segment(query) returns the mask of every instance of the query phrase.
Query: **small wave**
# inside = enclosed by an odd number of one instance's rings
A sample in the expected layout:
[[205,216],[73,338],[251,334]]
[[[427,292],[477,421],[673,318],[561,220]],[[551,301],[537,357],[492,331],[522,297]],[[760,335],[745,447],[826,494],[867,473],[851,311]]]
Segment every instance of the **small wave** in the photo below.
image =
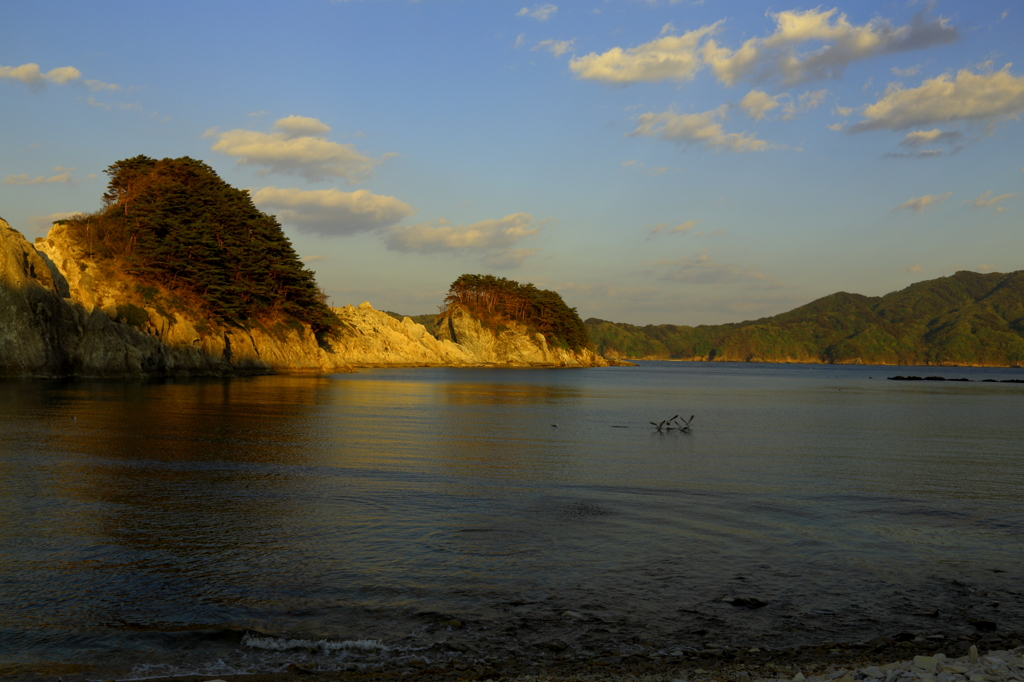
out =
[[259,637],[246,633],[242,639],[242,644],[253,648],[277,651],[285,651],[295,649],[320,649],[325,652],[338,651],[386,652],[389,648],[378,640],[346,640],[341,642],[325,640],[289,639],[269,637]]

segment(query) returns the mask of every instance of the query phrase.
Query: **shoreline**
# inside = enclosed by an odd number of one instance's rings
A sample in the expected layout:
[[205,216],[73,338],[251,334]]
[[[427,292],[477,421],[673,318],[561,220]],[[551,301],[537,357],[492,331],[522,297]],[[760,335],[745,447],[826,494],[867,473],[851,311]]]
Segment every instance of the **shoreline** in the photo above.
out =
[[800,682],[1021,682],[1024,678],[1024,633],[979,632],[953,639],[940,635],[902,633],[861,643],[833,642],[780,648],[706,645],[703,649],[683,647],[669,651],[635,651],[631,653],[609,650],[593,656],[576,656],[560,650],[556,641],[535,656],[506,658],[491,656],[478,658],[457,644],[450,648],[455,655],[444,661],[411,658],[325,670],[282,661],[280,671],[240,673],[118,676],[98,666],[53,663],[33,666],[7,666],[0,668],[0,680],[7,682],[253,682],[289,682],[295,680],[351,682],[406,679],[439,682],[502,680],[523,682],[595,680],[653,682],[766,682],[774,680]]

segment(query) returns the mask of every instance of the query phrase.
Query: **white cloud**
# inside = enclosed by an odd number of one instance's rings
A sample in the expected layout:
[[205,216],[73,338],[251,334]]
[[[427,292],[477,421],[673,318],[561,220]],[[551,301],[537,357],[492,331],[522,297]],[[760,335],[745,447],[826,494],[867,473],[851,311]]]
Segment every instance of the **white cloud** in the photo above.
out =
[[973,209],[978,209],[995,207],[997,212],[1001,212],[1006,209],[1001,206],[997,206],[998,203],[1017,196],[1018,192],[1008,193],[992,197],[992,191],[990,190],[984,193],[971,202],[964,203],[971,203]]
[[745,133],[725,133],[717,119],[724,118],[728,105],[722,105],[716,109],[701,113],[689,114],[677,114],[671,111],[659,113],[645,113],[638,117],[638,127],[629,135],[634,136],[641,135],[655,137],[680,143],[701,144],[711,149],[733,152],[762,151],[776,146]]
[[913,131],[907,134],[900,143],[901,146],[911,147],[915,148],[928,144],[933,144],[937,142],[946,142],[956,140],[963,136],[959,131],[944,131],[937,129],[927,131],[923,130]]
[[353,183],[369,177],[374,166],[379,165],[383,159],[374,159],[360,153],[350,144],[340,144],[322,138],[331,128],[314,118],[291,116],[276,121],[273,133],[238,129],[220,132],[215,129],[209,130],[204,136],[217,138],[211,149],[237,158],[236,164],[260,166],[263,173],[275,173],[301,176],[313,182],[332,178],[342,178]]
[[347,235],[393,225],[415,212],[408,204],[394,197],[374,194],[366,190],[346,192],[334,188],[323,190],[303,190],[296,188],[265,187],[252,195],[253,202],[262,210],[276,214],[281,222],[291,225],[304,232],[328,236]]
[[825,127],[830,130],[838,132],[843,130],[845,127],[845,122],[841,123],[830,124]]
[[747,93],[740,102],[740,107],[744,109],[752,119],[759,121],[770,111],[781,106],[778,100],[782,95],[772,96],[761,90],[754,89]]
[[300,259],[305,263],[326,262],[334,260],[333,257],[326,256],[318,254],[313,254],[315,255],[304,256]]
[[57,174],[49,177],[43,176],[32,178],[28,174],[10,175],[5,176],[4,180],[4,184],[11,185],[29,185],[59,183],[70,183],[74,181],[71,172],[75,170],[74,168],[68,168],[56,167]]
[[807,91],[799,95],[795,101],[788,93],[772,96],[761,90],[753,89],[740,102],[740,107],[744,109],[750,117],[760,121],[768,112],[782,106],[782,113],[779,118],[783,120],[792,120],[798,116],[820,105],[828,94],[828,90]]
[[944,202],[952,195],[952,192],[947,192],[941,195],[926,195],[919,197],[913,198],[890,210],[893,212],[901,210],[910,210],[916,213],[921,213],[927,209],[932,209]]
[[103,91],[116,91],[121,89],[119,85],[102,82],[98,80],[91,79],[83,81],[83,83],[89,90],[94,92]]
[[913,274],[916,274],[922,272],[922,267],[919,263],[906,268],[906,272]]
[[580,78],[599,81],[612,84],[625,84],[639,82],[658,82],[663,80],[690,81],[703,64],[699,52],[700,41],[717,30],[722,21],[712,25],[691,31],[679,36],[665,36],[634,48],[624,49],[616,47],[602,54],[592,53],[571,60],[569,64],[571,70]]
[[[736,51],[721,47],[711,38],[702,46],[701,55],[720,81],[730,86],[742,81],[761,82],[778,80],[786,84],[795,84],[811,80],[839,77],[850,63],[884,54],[916,49],[955,41],[959,35],[946,19],[927,17],[923,12],[916,14],[909,26],[895,27],[886,20],[878,18],[861,25],[852,25],[838,9],[824,10],[819,8],[803,11],[792,10],[771,14],[776,23],[776,30],[769,37],[749,39]],[[801,52],[798,48],[807,43],[821,46]]]
[[548,39],[538,43],[532,50],[542,49],[546,49],[552,53],[555,57],[559,57],[565,53],[574,49],[575,39],[559,41]]
[[528,17],[536,19],[540,21],[546,21],[557,12],[557,6],[549,3],[544,5],[536,5],[531,8],[524,7],[517,12],[515,16],[524,17]]
[[317,119],[313,118],[294,115],[290,115],[275,122],[273,127],[277,130],[293,136],[322,136],[331,131],[331,128]]
[[535,236],[541,230],[538,222],[529,213],[514,213],[497,220],[490,219],[467,225],[452,226],[447,220],[392,228],[384,239],[387,248],[399,251],[426,253],[473,251],[485,252],[492,251],[503,251],[523,240]]
[[823,102],[828,93],[828,90],[823,89],[815,91],[807,91],[799,95],[795,102],[790,96],[788,102],[783,106],[782,120],[792,120],[799,115],[817,107]]
[[1018,116],[1024,113],[1024,77],[1015,77],[1010,72],[1008,63],[1003,69],[989,73],[976,74],[967,69],[960,70],[954,79],[948,73],[926,80],[918,88],[904,89],[900,83],[891,84],[882,99],[864,108],[862,114],[865,120],[854,124],[849,130],[853,133],[879,129],[900,130],[912,127],[959,121],[984,122]]
[[16,67],[0,66],[0,79],[7,78],[20,81],[32,87],[44,87],[47,81],[60,85],[76,80],[81,77],[81,72],[76,68],[69,66],[55,68],[45,73],[41,72],[40,67],[34,63],[27,63]]
[[521,48],[525,44],[526,40],[526,33],[520,33],[516,39],[513,47],[516,49]]
[[909,25],[897,27],[883,19],[874,19],[862,25],[853,25],[838,9],[824,10],[819,8],[803,11],[792,10],[770,14],[776,25],[773,33],[767,37],[747,39],[736,51],[720,45],[711,36],[717,34],[724,20],[687,32],[681,36],[665,35],[667,24],[659,38],[632,48],[615,47],[601,54],[593,53],[571,60],[570,67],[577,77],[615,84],[669,80],[689,81],[700,68],[709,67],[721,83],[731,86],[743,81],[757,83],[772,81],[792,85],[811,80],[839,77],[850,63],[884,54],[922,48],[955,41],[959,35],[946,19],[929,17],[923,12],[916,14]]

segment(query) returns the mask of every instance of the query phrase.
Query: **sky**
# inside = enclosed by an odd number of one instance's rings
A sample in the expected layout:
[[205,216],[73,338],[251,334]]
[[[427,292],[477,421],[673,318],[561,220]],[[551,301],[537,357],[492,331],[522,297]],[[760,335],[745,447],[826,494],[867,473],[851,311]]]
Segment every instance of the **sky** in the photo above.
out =
[[636,324],[719,324],[778,314],[840,290],[876,296],[961,270],[1008,273],[1024,267],[1024,7],[1011,0],[781,4],[719,0],[586,0],[536,4],[501,0],[291,0],[287,2],[70,2],[3,0],[0,70],[0,215],[30,239],[45,235],[54,219],[100,209],[110,164],[137,155],[202,159],[232,186],[248,189],[258,208],[274,215],[335,306],[362,303],[408,315],[435,313],[451,283],[462,274],[491,274],[555,290],[583,316]]

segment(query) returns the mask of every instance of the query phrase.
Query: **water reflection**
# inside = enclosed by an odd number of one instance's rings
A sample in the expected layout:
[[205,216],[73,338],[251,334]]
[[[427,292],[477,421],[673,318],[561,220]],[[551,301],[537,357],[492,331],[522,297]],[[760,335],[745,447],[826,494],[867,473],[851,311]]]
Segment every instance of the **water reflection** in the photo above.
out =
[[[674,365],[617,372],[389,370],[326,378],[280,377],[165,383],[2,383],[0,392],[0,632],[15,634],[2,652],[118,648],[127,632],[230,626],[394,640],[421,629],[423,612],[453,613],[469,619],[531,618],[556,624],[561,609],[583,610],[641,623],[648,636],[670,639],[680,630],[718,628],[739,635],[797,627],[847,634],[878,620],[915,630],[914,614],[891,607],[893,591],[932,601],[956,578],[995,593],[1004,588],[991,567],[1020,572],[1023,550],[1020,385],[913,385],[869,380],[847,368],[756,370]],[[718,600],[748,584],[772,606],[746,616]],[[646,422],[696,413],[693,434],[657,433]],[[950,608],[975,608],[967,592],[942,597]],[[1001,622],[1024,615],[1004,605]]]

